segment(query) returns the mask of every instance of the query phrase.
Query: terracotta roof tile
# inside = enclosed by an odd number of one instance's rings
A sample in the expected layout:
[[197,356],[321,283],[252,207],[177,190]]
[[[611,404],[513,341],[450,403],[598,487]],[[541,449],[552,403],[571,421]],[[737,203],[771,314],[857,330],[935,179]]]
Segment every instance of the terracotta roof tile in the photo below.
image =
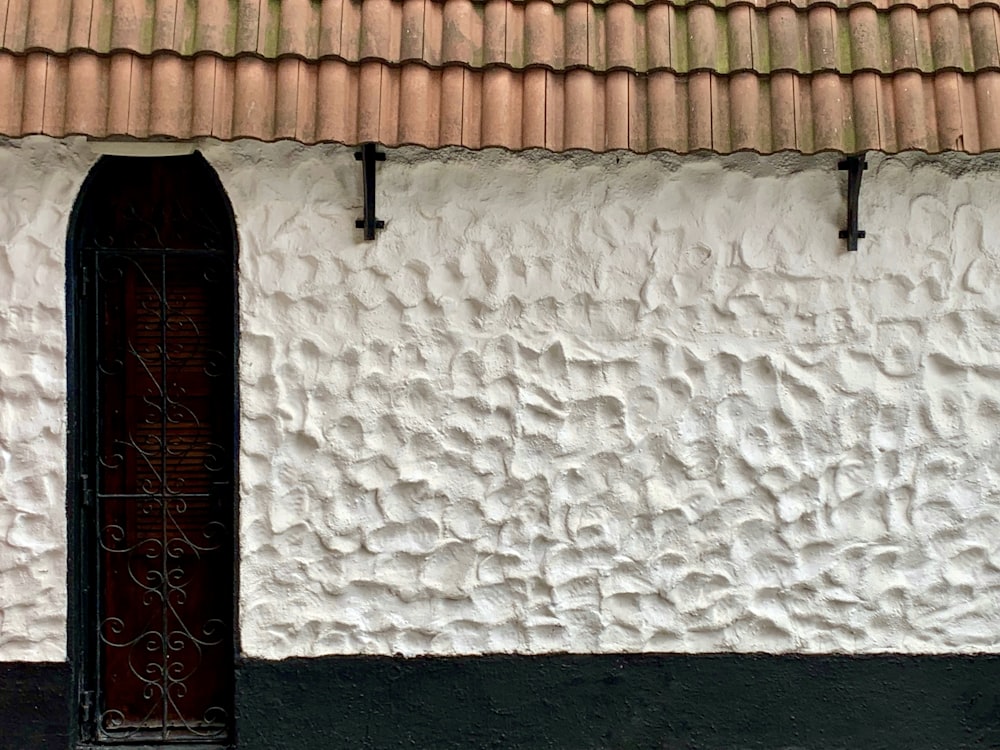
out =
[[0,135],[83,134],[95,137],[248,138],[444,146],[653,151],[759,151],[961,150],[973,153],[1000,147],[1000,2],[741,0],[652,0],[645,2],[586,0],[45,0],[0,0]]
[[196,3],[163,0],[0,0],[0,18],[7,18],[0,48],[13,52],[46,51],[61,53],[84,49],[100,53],[126,50],[148,55],[167,50],[183,56],[211,53],[226,57],[252,55],[270,59],[292,55],[307,60],[337,58],[351,62],[373,59],[391,63],[419,61],[429,66],[463,65],[473,68],[501,65],[517,69],[536,66],[559,70],[583,67],[598,71],[621,69],[644,73],[657,70],[772,73],[783,69],[800,73],[916,70],[927,73],[950,68],[967,72],[1000,67],[1000,3],[982,3],[963,9],[957,4],[897,3],[885,12],[868,3],[814,3],[803,9],[787,2],[719,4],[674,2],[643,5],[620,2],[604,4],[583,0],[560,5],[549,0],[351,0],[213,1]]
[[81,52],[62,57],[36,51],[25,55],[0,54],[0,134],[13,137],[28,134],[191,138],[205,136],[221,138],[293,139],[304,143],[377,141],[389,146],[410,143],[433,147],[446,146],[610,150],[730,151],[748,149],[764,153],[790,149],[806,152],[915,149],[981,151],[1000,148],[1000,71],[972,74],[944,71],[930,76],[913,71],[887,76],[871,72],[848,76],[830,72],[807,75],[780,73],[769,77],[747,72],[726,76],[703,72],[683,76],[665,71],[640,76],[623,70],[610,72],[448,68],[436,69],[413,63],[393,67],[376,61],[356,65],[337,60],[307,62],[292,58],[272,62],[250,57],[228,60],[207,55],[191,59],[167,54],[146,58],[125,52],[102,56]]

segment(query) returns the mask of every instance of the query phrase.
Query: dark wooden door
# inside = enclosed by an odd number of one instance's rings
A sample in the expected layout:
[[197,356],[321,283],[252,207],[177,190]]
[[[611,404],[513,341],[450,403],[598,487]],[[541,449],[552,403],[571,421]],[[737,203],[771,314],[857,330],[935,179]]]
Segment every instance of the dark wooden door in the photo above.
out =
[[89,697],[94,709],[84,733],[101,742],[226,742],[232,722],[234,520],[234,345],[233,240],[224,229],[230,224],[216,183],[201,174],[208,166],[197,157],[113,161],[79,250],[85,327],[81,411],[87,426],[81,458],[86,480],[81,499],[91,548],[87,554],[91,593]]

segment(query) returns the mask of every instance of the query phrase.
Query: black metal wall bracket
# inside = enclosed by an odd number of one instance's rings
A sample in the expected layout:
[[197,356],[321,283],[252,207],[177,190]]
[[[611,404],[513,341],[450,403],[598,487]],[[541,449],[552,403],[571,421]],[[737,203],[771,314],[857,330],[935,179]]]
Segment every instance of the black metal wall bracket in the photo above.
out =
[[838,163],[838,169],[848,171],[847,218],[847,228],[839,231],[839,238],[847,240],[847,250],[855,253],[858,249],[858,239],[866,238],[866,232],[858,229],[859,211],[858,211],[862,174],[868,167],[863,153],[856,156],[849,156]]
[[356,228],[364,229],[364,240],[374,240],[376,229],[384,229],[385,222],[376,218],[375,203],[376,175],[375,163],[386,159],[386,153],[377,152],[375,143],[369,142],[363,144],[360,151],[355,152],[355,159],[362,162],[363,172],[363,182],[364,216],[356,221]]

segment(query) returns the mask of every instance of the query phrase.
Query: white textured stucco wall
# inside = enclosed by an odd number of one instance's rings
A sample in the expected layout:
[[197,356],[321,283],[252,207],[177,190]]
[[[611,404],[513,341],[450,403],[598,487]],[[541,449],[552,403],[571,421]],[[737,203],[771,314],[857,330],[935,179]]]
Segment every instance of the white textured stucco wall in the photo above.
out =
[[[845,215],[843,179],[835,159],[699,159],[395,152],[379,168],[379,214],[389,224],[374,243],[358,242],[359,170],[349,148],[246,144],[205,146],[234,204],[241,240],[241,610],[243,650],[261,658],[338,653],[464,654],[497,651],[1000,651],[1000,163],[872,157],[862,193],[862,252],[849,256],[836,236]],[[64,651],[64,342],[62,253],[69,207],[92,157],[81,143],[30,142],[30,148],[0,148],[6,193],[0,202],[2,394],[0,398],[0,659],[60,658]]]
[[66,540],[65,453],[66,419],[64,252],[68,222],[73,203],[93,156],[47,139],[32,139],[14,143],[0,141],[0,660],[61,660],[65,658],[66,602]]
[[1000,287],[1000,169],[955,176],[911,158],[874,159],[863,189],[863,251],[850,256],[836,236],[845,215],[843,177],[831,155],[798,172],[769,161],[394,153],[379,169],[379,214],[389,225],[374,244],[357,244],[358,170],[349,150],[279,147],[211,150],[239,216],[242,247],[242,621],[245,652],[266,657],[336,653],[464,654],[497,651],[1000,651]]

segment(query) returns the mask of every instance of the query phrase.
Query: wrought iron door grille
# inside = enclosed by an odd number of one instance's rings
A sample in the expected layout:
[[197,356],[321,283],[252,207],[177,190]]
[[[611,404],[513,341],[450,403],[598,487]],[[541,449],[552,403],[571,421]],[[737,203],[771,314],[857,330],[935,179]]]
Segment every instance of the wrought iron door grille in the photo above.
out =
[[232,263],[230,254],[213,250],[92,247],[83,251],[91,259],[90,283],[93,299],[91,394],[96,407],[92,438],[84,460],[93,483],[92,529],[95,536],[94,641],[96,698],[91,737],[98,742],[225,742],[231,725],[233,424]]

